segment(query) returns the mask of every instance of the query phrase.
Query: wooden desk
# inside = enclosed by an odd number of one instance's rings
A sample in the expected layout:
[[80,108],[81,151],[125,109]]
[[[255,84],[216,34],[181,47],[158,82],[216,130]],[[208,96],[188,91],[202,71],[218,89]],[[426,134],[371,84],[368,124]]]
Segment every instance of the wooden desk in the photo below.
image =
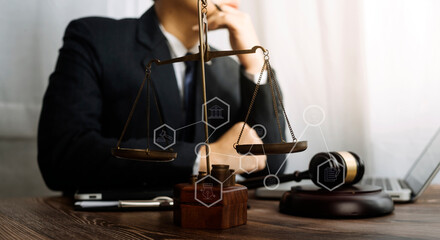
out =
[[197,239],[323,239],[341,237],[338,239],[440,239],[440,184],[430,187],[421,198],[415,204],[397,204],[394,213],[384,217],[354,220],[333,220],[313,219],[289,216],[278,212],[278,202],[250,199],[251,208],[248,212],[248,225],[225,230],[196,230],[184,229],[174,226],[172,222],[172,212],[74,212],[71,199],[60,197],[14,199],[0,200],[0,238],[37,239]]

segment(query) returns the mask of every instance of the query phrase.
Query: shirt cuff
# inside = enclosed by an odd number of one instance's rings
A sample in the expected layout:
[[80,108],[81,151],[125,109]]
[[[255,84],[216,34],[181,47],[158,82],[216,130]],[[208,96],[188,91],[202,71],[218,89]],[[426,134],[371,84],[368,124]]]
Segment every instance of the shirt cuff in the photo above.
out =
[[197,156],[193,166],[193,175],[198,175],[199,171],[200,163],[201,159],[201,155],[199,154],[197,154]]
[[[244,72],[245,76],[249,79],[252,80],[256,85],[258,82],[260,74],[252,74],[245,71]],[[260,85],[263,85],[267,83],[267,70],[263,70],[265,71],[263,72],[261,80]]]

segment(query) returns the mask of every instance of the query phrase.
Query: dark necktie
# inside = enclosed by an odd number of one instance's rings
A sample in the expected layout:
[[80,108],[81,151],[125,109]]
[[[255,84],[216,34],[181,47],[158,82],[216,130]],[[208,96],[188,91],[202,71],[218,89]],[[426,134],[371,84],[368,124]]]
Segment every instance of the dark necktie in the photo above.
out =
[[[191,124],[195,122],[195,110],[196,86],[195,81],[196,81],[195,77],[196,69],[196,61],[187,61],[185,63],[186,67],[184,79],[184,98],[185,120],[185,125]],[[185,128],[184,135],[184,139],[187,141],[192,142],[194,138],[194,126],[190,126]],[[191,55],[188,52],[187,55]]]

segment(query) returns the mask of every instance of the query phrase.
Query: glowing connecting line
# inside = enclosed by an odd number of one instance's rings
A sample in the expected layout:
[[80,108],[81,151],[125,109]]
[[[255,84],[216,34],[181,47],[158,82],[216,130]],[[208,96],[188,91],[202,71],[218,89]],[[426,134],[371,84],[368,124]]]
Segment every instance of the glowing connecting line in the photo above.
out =
[[[208,124],[209,127],[213,129],[211,134],[207,140],[211,137],[214,132],[224,126],[230,122],[230,105],[218,97],[213,97],[215,98],[210,99],[207,103],[202,105],[201,118],[202,120],[197,122],[191,123],[181,127],[175,129],[168,125],[164,124],[158,127],[154,131],[154,144],[164,150],[171,147],[176,144],[176,132],[191,126],[201,123]],[[209,146],[206,141],[196,145],[196,155],[198,154],[197,152],[201,145]],[[208,121],[205,120],[204,111],[205,106],[208,111],[207,117]]]
[[[317,181],[320,186],[330,191],[334,190],[345,183],[345,166],[342,164],[337,162],[329,153],[329,160],[326,161],[318,166],[318,176]],[[320,106],[316,105],[310,105],[304,109],[303,114],[303,119],[306,124],[306,126],[303,130],[298,139],[299,142],[310,127],[318,127],[327,151],[330,152],[325,138],[321,126],[325,120],[325,112]],[[286,157],[283,162],[274,174],[271,171],[268,164],[267,165],[268,172],[269,174],[265,177],[263,182],[266,189],[270,190],[274,190],[278,188],[280,181],[277,176],[279,172],[282,168],[290,156],[286,154]]]
[[[222,200],[222,196],[223,185],[232,175],[222,182],[209,175],[197,181],[195,192],[195,199],[208,208]],[[343,182],[336,182],[337,179],[345,180],[345,169],[343,165],[329,159],[318,167],[318,183],[324,188],[331,191],[345,183]],[[216,96],[207,102],[209,127],[213,130],[209,137],[217,130],[229,123],[230,119],[230,105]],[[194,149],[195,155],[201,158],[207,157],[207,155],[201,156],[199,149],[205,145],[208,149],[207,153],[212,156],[219,155],[226,156],[232,159],[236,159],[241,162],[239,170],[247,174],[255,172],[258,168],[258,161],[256,157],[250,153],[245,154],[241,156],[231,155],[211,151],[209,145],[205,142],[199,142]],[[325,112],[320,106],[314,105],[306,107],[303,113],[303,118],[306,125],[299,137],[298,140],[302,139],[309,127],[318,127],[321,133],[327,152],[330,152],[327,145],[321,126],[325,119]],[[164,142],[164,138],[173,143],[164,148],[170,147],[176,142],[171,138],[164,137],[163,131],[164,127],[168,131],[174,133],[174,138],[177,131],[179,131],[193,125],[205,122],[202,120],[178,128],[174,129],[167,125],[163,125],[155,129],[155,144],[161,146]],[[264,179],[264,185],[266,189],[271,190],[277,189],[280,184],[280,180],[277,176],[284,165],[287,161],[289,156],[287,154],[279,168],[272,172],[267,162],[268,175]],[[260,139],[264,139],[267,134],[267,129],[261,124],[257,124],[252,127],[255,131]],[[253,170],[248,170],[250,165],[255,166]],[[217,181],[216,188],[211,185]],[[250,162],[249,159],[254,159],[255,162]],[[248,162],[242,162],[246,158]],[[203,119],[203,110],[202,112],[202,119]],[[335,163],[339,166],[334,166]],[[237,170],[233,172],[236,174]]]

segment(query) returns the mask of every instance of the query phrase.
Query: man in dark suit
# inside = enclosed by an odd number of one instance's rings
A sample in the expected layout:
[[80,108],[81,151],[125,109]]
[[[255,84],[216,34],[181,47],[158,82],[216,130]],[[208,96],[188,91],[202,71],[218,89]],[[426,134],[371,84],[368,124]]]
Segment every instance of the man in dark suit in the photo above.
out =
[[[191,127],[186,127],[201,120],[201,108],[202,104],[200,67],[182,64],[152,66],[152,79],[158,98],[158,106],[164,117],[163,121],[174,129],[185,128],[177,133],[177,141],[172,147],[179,155],[172,163],[151,163],[114,158],[109,151],[115,147],[145,73],[145,66],[152,59],[169,59],[186,51],[192,53],[198,44],[197,25],[197,6],[195,0],[158,0],[140,19],[126,19],[118,20],[94,17],[72,21],[66,30],[55,71],[50,77],[49,85],[43,101],[38,137],[38,159],[41,172],[48,187],[54,190],[71,191],[80,188],[111,188],[144,187],[148,189],[170,188],[176,183],[185,182],[193,172],[206,170],[205,161],[197,157],[195,150],[197,144],[204,141],[203,124],[196,124]],[[255,82],[263,63],[262,55],[239,55],[240,64],[229,58],[216,58],[206,65],[207,99],[218,98],[230,105],[229,122],[215,131],[210,127],[211,164],[228,164],[239,173],[256,168],[261,171],[257,175],[267,174],[266,156],[244,157],[240,168],[240,157],[232,147],[237,138],[255,87]],[[208,15],[210,29],[228,28],[233,49],[246,49],[259,44],[249,17],[238,10],[238,2],[233,0],[217,1],[223,11],[218,11],[210,1]],[[280,137],[272,107],[269,86],[262,85],[253,111],[243,134],[242,143],[262,143],[251,126],[261,124],[268,130],[263,142],[278,142]],[[122,143],[123,147],[146,148],[146,110],[147,101],[145,91],[140,100],[133,118]],[[151,104],[150,137],[155,128],[161,125],[155,104]],[[270,156],[267,161],[272,171],[282,167],[283,156]],[[189,68],[196,69],[192,78],[187,75]]]

